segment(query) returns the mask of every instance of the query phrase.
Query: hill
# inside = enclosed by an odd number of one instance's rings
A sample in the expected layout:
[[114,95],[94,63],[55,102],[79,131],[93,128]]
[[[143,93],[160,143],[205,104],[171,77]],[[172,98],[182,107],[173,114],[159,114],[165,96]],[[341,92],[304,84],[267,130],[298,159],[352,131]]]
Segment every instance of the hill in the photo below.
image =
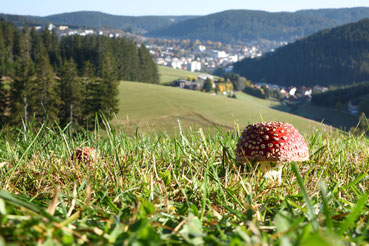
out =
[[208,40],[219,41],[228,43],[238,41],[251,41],[260,39],[277,40],[281,41],[295,39],[298,37],[303,36],[324,28],[333,26],[335,22],[318,17],[313,17],[301,14],[284,12],[274,13],[262,11],[244,10],[230,10],[205,16],[189,19],[169,26],[161,29],[150,32],[146,35],[171,38]]
[[148,32],[148,36],[179,39],[183,38],[218,41],[226,42],[251,41],[262,39],[277,41],[293,41],[300,37],[305,36],[323,29],[361,20],[369,17],[369,8],[360,7],[358,8],[324,9],[312,10],[303,10],[295,12],[284,12],[274,13],[262,11],[248,10],[230,10],[203,16],[125,16],[113,15],[95,11],[82,11],[57,14],[44,17],[34,16],[27,16],[4,14],[0,14],[0,18],[13,22],[17,25],[22,26],[27,22],[33,25],[45,25],[49,23],[59,25],[82,26],[94,28],[104,27],[138,31],[142,33]]
[[231,10],[200,17],[189,19],[151,32],[146,35],[151,36],[173,38],[187,38],[192,39],[220,41],[224,42],[249,41],[263,39],[279,41],[292,41],[299,37],[305,36],[326,28],[336,26],[350,22],[357,21],[369,16],[369,8],[344,8],[342,9],[331,9],[309,10],[294,12],[280,12],[274,13],[262,11],[246,10]]
[[311,132],[315,128],[319,128],[323,125],[317,122],[287,113],[272,109],[256,100],[252,100],[248,101],[231,99],[224,96],[215,96],[200,92],[181,89],[170,87],[146,84],[135,82],[122,82],[119,86],[120,92],[119,111],[115,124],[119,124],[127,127],[130,131],[134,131],[137,127],[142,130],[165,130],[169,132],[178,131],[178,118],[183,128],[188,129],[191,127],[196,129],[200,127],[206,128],[215,124],[220,124],[228,129],[233,129],[236,121],[242,127],[252,122],[264,120],[274,120],[287,121],[303,132]]
[[234,71],[254,81],[264,81],[276,83],[284,85],[312,85],[319,84],[323,85],[338,84],[350,84],[354,82],[369,81],[369,19],[365,19],[356,23],[348,24],[331,29],[327,29],[291,44],[280,48],[273,53],[269,53],[257,59],[245,59],[235,64]]
[[296,11],[296,13],[306,15],[318,17],[331,20],[335,22],[335,24],[340,25],[346,24],[352,22],[356,22],[364,18],[368,18],[369,16],[369,8],[365,7],[356,7],[355,8],[351,8],[329,9],[316,9],[304,10]]
[[8,22],[10,22],[17,26],[23,26],[27,23],[31,25],[29,26],[42,25],[47,25],[48,23],[48,21],[42,17],[36,16],[17,15],[15,15],[0,13],[0,20],[2,19]]
[[57,14],[44,17],[12,15],[8,14],[0,14],[0,17],[17,25],[23,25],[27,22],[33,25],[44,25],[50,23],[57,25],[86,26],[93,28],[101,27],[123,29],[130,29],[145,32],[164,27],[177,22],[191,18],[194,16],[125,16],[113,15],[95,11],[79,11],[75,12]]

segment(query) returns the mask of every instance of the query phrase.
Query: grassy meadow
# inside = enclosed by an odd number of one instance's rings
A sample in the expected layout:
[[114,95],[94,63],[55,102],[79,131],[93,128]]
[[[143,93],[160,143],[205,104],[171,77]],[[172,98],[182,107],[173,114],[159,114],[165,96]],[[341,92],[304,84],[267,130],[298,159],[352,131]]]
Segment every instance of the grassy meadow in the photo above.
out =
[[[31,127],[27,133],[20,129],[11,133],[4,130],[0,132],[0,243],[17,244],[74,245],[78,244],[171,245],[179,244],[196,245],[269,245],[349,245],[364,245],[369,243],[369,207],[368,198],[369,176],[369,140],[363,136],[355,136],[337,131],[327,135],[318,130],[303,134],[309,145],[310,160],[302,163],[285,163],[281,183],[264,178],[256,165],[241,166],[235,162],[234,151],[240,131],[237,127],[230,131],[221,127],[214,131],[197,129],[172,136],[162,133],[148,135],[138,132],[135,136],[105,124],[106,131],[102,135],[98,127],[93,132],[83,132],[71,138],[68,134],[69,130],[51,126],[43,126],[37,130]],[[91,164],[72,161],[73,149],[80,146],[92,146],[98,151],[99,157]]]
[[236,123],[243,127],[250,123],[263,120],[266,121],[274,120],[287,121],[291,123],[298,129],[303,132],[311,132],[318,128],[326,128],[325,126],[317,122],[273,109],[268,105],[269,101],[263,100],[244,94],[249,100],[242,100],[234,99],[223,96],[216,96],[201,92],[134,82],[121,82],[119,87],[120,93],[119,106],[120,110],[113,124],[122,125],[127,128],[129,132],[135,132],[136,127],[144,131],[164,131],[171,133],[178,131],[178,119],[184,129],[197,129],[200,127],[206,128],[214,125],[220,125],[227,129],[233,129]]

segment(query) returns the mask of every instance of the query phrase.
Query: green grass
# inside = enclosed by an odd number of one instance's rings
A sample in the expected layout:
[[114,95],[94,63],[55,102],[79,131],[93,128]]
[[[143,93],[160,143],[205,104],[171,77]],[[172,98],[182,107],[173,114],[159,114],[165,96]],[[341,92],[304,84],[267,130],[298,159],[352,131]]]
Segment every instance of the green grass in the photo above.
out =
[[[0,243],[61,245],[90,244],[104,245],[108,244],[145,245],[181,244],[240,245],[351,245],[364,245],[369,243],[369,204],[367,199],[369,183],[369,140],[363,136],[355,136],[337,131],[328,136],[319,131],[308,133],[305,137],[309,145],[310,157],[309,161],[284,165],[282,184],[263,178],[261,173],[252,165],[243,168],[234,161],[234,151],[239,133],[237,129],[230,131],[221,128],[210,132],[197,129],[184,135],[179,132],[171,137],[162,132],[155,135],[137,134],[132,136],[118,129],[108,127],[103,135],[97,131],[78,134],[72,138],[68,134],[69,130],[49,126],[36,130],[30,126],[27,134],[20,129],[11,133],[0,131],[0,237]],[[71,161],[72,150],[79,146],[93,146],[101,155],[92,165]]]
[[[158,66],[159,71],[160,83],[160,84],[164,84],[169,83],[175,80],[182,79],[186,79],[188,75],[189,76],[196,76],[204,73],[198,72],[194,72],[178,69],[176,69],[164,66]],[[214,77],[215,79],[219,79],[219,77],[215,76]]]
[[134,132],[137,125],[142,130],[147,131],[151,129],[152,131],[161,130],[172,132],[178,130],[178,119],[182,122],[183,128],[187,129],[191,128],[196,129],[200,127],[206,128],[215,124],[219,124],[228,129],[233,129],[236,121],[240,126],[244,126],[250,123],[263,120],[267,121],[274,120],[287,121],[291,123],[298,129],[303,132],[311,132],[317,128],[321,128],[323,125],[317,122],[287,113],[272,109],[266,103],[267,101],[252,97],[248,97],[250,101],[232,99],[224,96],[215,96],[205,93],[194,91],[162,86],[133,82],[121,82],[119,88],[120,92],[119,111],[117,119],[113,124],[119,124],[125,126],[130,129],[130,132]]

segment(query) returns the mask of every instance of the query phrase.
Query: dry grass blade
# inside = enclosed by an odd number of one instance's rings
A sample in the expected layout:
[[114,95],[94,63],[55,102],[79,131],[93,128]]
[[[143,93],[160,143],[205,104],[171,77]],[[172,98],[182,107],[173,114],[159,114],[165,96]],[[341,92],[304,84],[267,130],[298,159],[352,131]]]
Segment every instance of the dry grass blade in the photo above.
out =
[[74,183],[73,194],[73,198],[71,204],[71,206],[68,211],[67,214],[68,217],[72,214],[73,210],[74,209],[77,196],[77,188],[76,183]]
[[59,192],[60,188],[59,185],[55,191],[54,196],[49,205],[47,209],[47,211],[50,215],[54,215],[55,212],[59,202],[58,199],[59,201]]

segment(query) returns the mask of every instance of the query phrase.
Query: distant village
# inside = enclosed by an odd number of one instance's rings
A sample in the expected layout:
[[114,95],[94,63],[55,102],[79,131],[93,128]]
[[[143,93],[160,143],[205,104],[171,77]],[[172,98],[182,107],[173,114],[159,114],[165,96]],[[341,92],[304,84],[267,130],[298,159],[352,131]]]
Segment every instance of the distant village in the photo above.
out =
[[227,51],[222,49],[210,49],[205,45],[199,45],[193,48],[184,51],[185,54],[181,56],[175,53],[174,48],[170,46],[166,47],[160,46],[148,46],[153,56],[156,57],[156,63],[159,65],[167,66],[172,68],[186,70],[194,72],[203,72],[212,73],[217,67],[223,67],[227,73],[232,71],[232,64],[247,57],[258,57],[262,55],[262,53],[257,46],[246,47],[228,47]]

